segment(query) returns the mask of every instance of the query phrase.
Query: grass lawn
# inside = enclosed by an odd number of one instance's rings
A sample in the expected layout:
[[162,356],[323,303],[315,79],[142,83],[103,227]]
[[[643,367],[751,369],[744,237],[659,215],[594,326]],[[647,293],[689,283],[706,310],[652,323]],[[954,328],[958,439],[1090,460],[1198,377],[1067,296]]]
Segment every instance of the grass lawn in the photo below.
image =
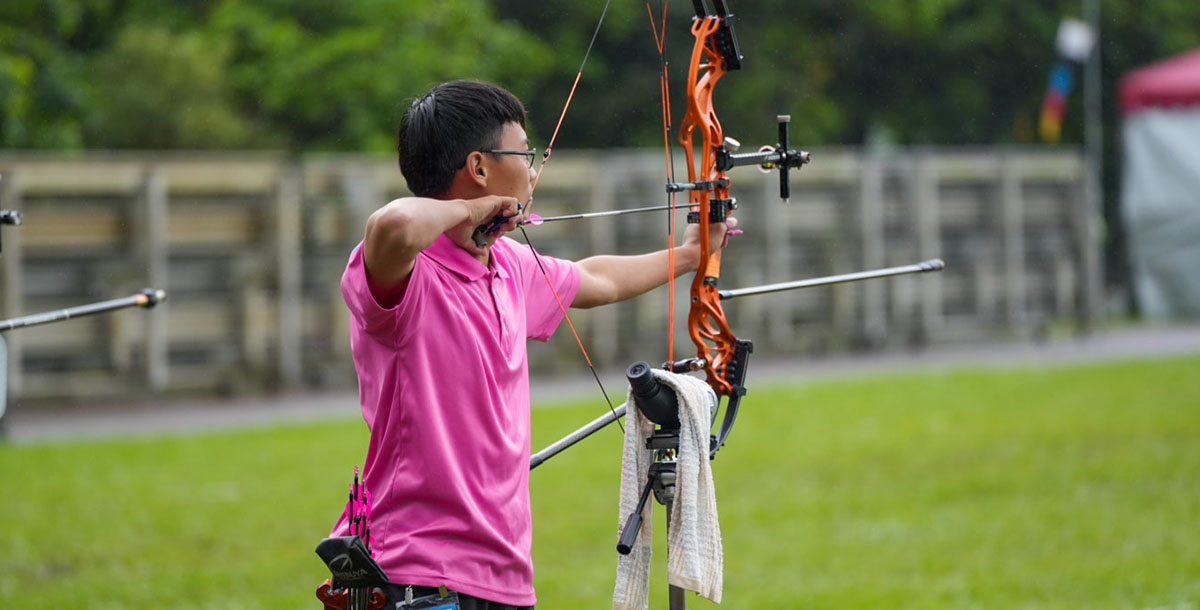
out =
[[[1045,370],[963,371],[752,388],[730,442],[714,463],[725,548],[725,602],[719,606],[689,595],[689,608],[1164,608],[1196,610],[1200,605],[1200,357]],[[365,454],[365,428],[360,422],[336,422],[186,437],[0,447],[0,608],[168,608],[172,609],[319,608],[312,591],[328,574],[312,550],[342,508],[351,470]],[[620,437],[615,425],[536,469],[533,478],[539,608],[609,608],[615,571]],[[534,413],[537,449],[596,417],[601,408],[595,402],[539,408]],[[652,608],[666,608],[665,566],[659,550],[652,576]],[[656,506],[656,548],[663,547],[662,509]]]

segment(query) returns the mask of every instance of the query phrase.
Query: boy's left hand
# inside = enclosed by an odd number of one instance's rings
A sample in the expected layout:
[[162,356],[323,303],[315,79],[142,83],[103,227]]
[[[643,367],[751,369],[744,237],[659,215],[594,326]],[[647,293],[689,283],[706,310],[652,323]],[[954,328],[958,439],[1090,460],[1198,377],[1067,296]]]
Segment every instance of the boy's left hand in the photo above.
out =
[[[730,235],[741,233],[735,230],[738,225],[738,219],[731,216],[723,223],[711,223],[709,229],[709,242],[711,251],[717,251],[726,245]],[[698,252],[700,245],[699,224],[689,224],[684,235],[683,248],[695,248]]]

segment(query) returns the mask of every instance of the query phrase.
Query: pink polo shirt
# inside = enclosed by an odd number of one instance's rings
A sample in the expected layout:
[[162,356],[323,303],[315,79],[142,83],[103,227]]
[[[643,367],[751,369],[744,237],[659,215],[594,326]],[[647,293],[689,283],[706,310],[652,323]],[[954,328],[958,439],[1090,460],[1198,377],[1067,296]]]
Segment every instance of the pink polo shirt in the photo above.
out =
[[[392,583],[429,586],[443,585],[466,594],[505,604],[525,606],[536,604],[531,553],[532,531],[529,485],[531,442],[530,405],[526,339],[547,340],[564,317],[529,247],[503,237],[492,247],[490,269],[443,235],[419,255],[402,301],[391,309],[380,308],[368,289],[361,244],[353,250],[342,280],[342,292],[352,315],[351,342],[363,414],[371,433],[365,465],[365,482],[372,495],[372,549]],[[541,261],[564,307],[573,301],[580,283],[579,269],[569,261],[542,256]],[[345,514],[334,528],[333,535],[347,535]]]

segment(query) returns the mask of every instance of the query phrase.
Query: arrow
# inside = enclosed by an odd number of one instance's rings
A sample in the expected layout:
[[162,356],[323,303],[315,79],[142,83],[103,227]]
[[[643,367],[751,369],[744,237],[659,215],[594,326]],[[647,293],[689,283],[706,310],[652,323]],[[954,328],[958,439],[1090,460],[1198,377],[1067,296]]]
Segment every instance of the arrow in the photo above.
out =
[[543,217],[532,213],[528,219],[519,223],[522,225],[540,225],[547,222],[582,219],[607,216],[614,216],[627,214],[640,213],[655,211],[662,211],[672,209],[681,209],[687,207],[686,205],[680,206],[667,204],[663,205],[617,210],[615,210],[548,217]]
[[940,259],[935,258],[909,265],[802,280],[739,289],[719,291],[719,295],[723,300],[742,296],[746,296],[843,283],[908,274],[940,271],[945,268],[945,263]]
[[166,292],[160,289],[146,289],[139,293],[128,297],[115,299],[71,308],[52,311],[0,321],[0,331],[5,331],[13,329],[44,324],[129,307],[151,308],[166,299]]

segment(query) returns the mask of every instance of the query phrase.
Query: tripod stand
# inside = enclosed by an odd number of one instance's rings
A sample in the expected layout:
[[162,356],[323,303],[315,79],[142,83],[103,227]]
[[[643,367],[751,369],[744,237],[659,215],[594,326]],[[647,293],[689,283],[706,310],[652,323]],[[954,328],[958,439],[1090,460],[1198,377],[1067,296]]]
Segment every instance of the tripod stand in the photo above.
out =
[[[707,469],[711,441],[708,432],[715,418],[718,403],[715,393],[706,385],[696,382],[704,391],[698,395],[685,393],[688,399],[702,404],[681,406],[675,389],[653,375],[650,366],[644,362],[636,362],[627,369],[626,375],[630,383],[632,400],[641,414],[656,426],[653,432],[636,451],[650,451],[654,459],[646,468],[646,475],[635,507],[626,520],[617,544],[617,552],[627,556],[634,552],[636,542],[643,524],[645,509],[652,491],[657,502],[666,508],[667,539],[672,542],[671,523],[678,501],[686,502],[679,509],[695,516],[707,511],[700,510],[706,499],[696,488],[679,498],[677,483],[681,475],[693,486],[702,478],[711,484],[711,474]],[[719,529],[716,524],[715,501],[710,497],[710,525],[703,529],[715,537],[715,544],[707,549],[714,554],[690,555],[693,559],[704,557],[692,566],[705,565],[705,559],[717,562],[706,564],[719,568]],[[669,610],[686,610],[686,588],[669,584]],[[720,580],[718,576],[708,587],[700,577],[692,587],[719,602]],[[636,428],[638,418],[631,418],[628,434],[634,434],[633,442],[641,440]],[[698,519],[680,532],[696,534],[700,529],[694,526],[703,519]],[[623,475],[622,496],[626,497],[629,479]],[[707,410],[702,416],[692,411],[681,413],[682,408]],[[629,562],[648,561],[648,557],[632,557]],[[640,471],[639,461],[635,455],[634,466]],[[703,470],[697,469],[697,464],[702,464]],[[675,544],[669,544],[669,553]],[[627,457],[631,446],[627,444]],[[683,470],[679,460],[684,460]]]
[[[665,430],[659,429],[647,442],[647,448],[655,452],[654,462],[650,466],[649,475],[634,512],[630,514],[622,530],[617,547],[618,552],[624,555],[630,554],[643,523],[643,511],[652,491],[657,502],[665,507],[667,538],[670,536],[670,518],[675,498],[675,485],[677,477],[676,462],[675,458],[679,445],[678,431]],[[669,610],[686,610],[686,590],[674,585],[669,585]]]

